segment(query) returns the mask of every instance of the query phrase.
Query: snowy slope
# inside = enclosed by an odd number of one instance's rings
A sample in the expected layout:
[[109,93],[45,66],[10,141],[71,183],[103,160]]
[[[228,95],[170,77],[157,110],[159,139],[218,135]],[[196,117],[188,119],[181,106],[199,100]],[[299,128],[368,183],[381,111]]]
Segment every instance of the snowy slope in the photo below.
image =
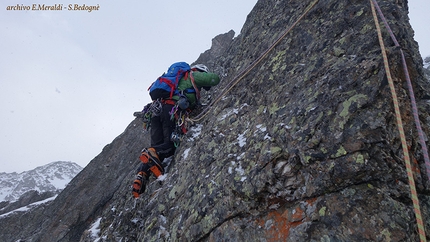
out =
[[[2,214],[0,213],[0,219],[8,216],[16,212],[24,212],[36,207],[42,204],[44,204],[54,200],[57,196],[56,195],[49,198],[36,202],[33,203],[19,208],[9,212]],[[0,211],[1,212],[1,208]]]
[[57,162],[53,162],[43,166],[38,167],[32,170],[19,173],[0,173],[0,201],[15,201],[24,193],[31,190],[35,190],[40,192],[53,191],[60,189],[64,189],[66,185],[70,182],[72,178],[76,176],[82,169],[78,164],[72,162],[58,161]]

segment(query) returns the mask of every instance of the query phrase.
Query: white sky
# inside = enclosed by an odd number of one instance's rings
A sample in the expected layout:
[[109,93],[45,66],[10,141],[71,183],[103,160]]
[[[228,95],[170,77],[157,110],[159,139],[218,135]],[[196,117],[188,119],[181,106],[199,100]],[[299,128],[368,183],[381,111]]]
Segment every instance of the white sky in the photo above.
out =
[[[258,0],[226,0],[208,1],[186,0],[179,1],[161,0],[148,2],[139,0],[122,1],[104,0],[85,0],[86,5],[100,5],[100,10],[89,13],[85,11],[8,11],[6,6],[31,6],[35,1],[2,0],[0,6],[0,172],[22,172],[55,161],[73,161],[83,166],[101,152],[102,148],[123,132],[127,125],[134,119],[133,112],[140,110],[150,101],[147,89],[151,82],[166,70],[171,63],[178,61],[194,62],[202,52],[210,48],[212,38],[233,29],[238,35],[248,14]],[[410,18],[423,56],[430,56],[430,45],[424,45],[429,38],[429,18],[430,0],[409,0]],[[60,4],[67,8],[68,2],[46,0],[38,3],[49,5]]]

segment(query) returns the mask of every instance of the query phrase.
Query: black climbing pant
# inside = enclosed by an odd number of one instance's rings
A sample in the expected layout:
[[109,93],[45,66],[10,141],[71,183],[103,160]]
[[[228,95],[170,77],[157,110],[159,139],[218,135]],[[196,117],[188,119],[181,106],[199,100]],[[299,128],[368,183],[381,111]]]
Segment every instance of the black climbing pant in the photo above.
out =
[[171,140],[171,134],[173,133],[175,126],[175,121],[171,119],[171,115],[170,113],[174,105],[170,104],[162,104],[162,113],[158,116],[152,117],[151,122],[151,145],[156,151],[158,155],[161,162],[162,162],[164,158],[168,157],[174,154],[175,149],[175,145]]

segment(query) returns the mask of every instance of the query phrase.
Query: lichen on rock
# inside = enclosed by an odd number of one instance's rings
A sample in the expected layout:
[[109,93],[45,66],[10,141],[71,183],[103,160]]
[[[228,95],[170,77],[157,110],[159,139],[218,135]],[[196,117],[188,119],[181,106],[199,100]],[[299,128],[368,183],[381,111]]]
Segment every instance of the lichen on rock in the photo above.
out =
[[[206,93],[208,103],[223,95],[210,109],[208,115],[191,129],[177,150],[175,158],[163,180],[151,180],[146,192],[137,200],[131,198],[130,187],[140,149],[149,141],[140,128],[141,121],[137,119],[93,160],[48,208],[33,215],[36,221],[47,218],[41,227],[29,227],[13,236],[13,223],[4,235],[14,239],[27,238],[32,241],[91,241],[86,230],[100,216],[100,241],[379,241],[418,241],[418,234],[392,101],[369,2],[364,1],[330,0],[319,1],[290,32],[235,86],[227,93],[221,92],[231,85],[234,77],[259,58],[279,36],[295,22],[312,1],[289,1],[258,1],[238,36],[230,32],[214,38],[211,49],[201,55],[198,60],[223,77],[221,84]],[[403,0],[380,1],[380,6],[406,54],[410,74],[414,77],[414,86],[424,132],[428,138],[430,127],[429,83],[425,78],[417,44],[413,39],[413,32],[408,22],[407,1]],[[411,111],[398,49],[392,46],[389,35],[384,32],[392,74],[394,78],[409,148],[426,230],[430,231],[430,187]]]

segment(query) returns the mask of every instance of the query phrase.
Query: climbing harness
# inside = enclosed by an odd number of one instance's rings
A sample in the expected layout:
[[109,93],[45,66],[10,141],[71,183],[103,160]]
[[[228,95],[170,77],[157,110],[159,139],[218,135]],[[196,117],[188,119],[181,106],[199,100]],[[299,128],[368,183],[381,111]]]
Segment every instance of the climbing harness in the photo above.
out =
[[189,102],[186,96],[182,93],[181,93],[178,101],[170,99],[158,99],[146,105],[141,112],[135,112],[133,115],[138,118],[142,118],[143,122],[143,127],[145,131],[148,131],[151,125],[151,118],[161,115],[163,104],[168,104],[173,106],[170,112],[170,119],[175,122],[175,127],[173,132],[170,137],[172,142],[174,142],[175,147],[178,147],[182,138],[182,135],[186,134],[188,130],[189,114],[192,112],[189,108]]
[[232,80],[221,92],[221,94],[211,103],[198,115],[190,120],[192,122],[197,122],[203,119],[208,113],[211,107],[221,100],[221,98],[225,95],[237,84],[254,68],[268,55],[268,53],[272,51],[286,36],[303,18],[316,4],[320,0],[314,0],[305,10],[301,16],[278,38],[268,49],[253,62],[236,76]]
[[[370,0],[371,8],[378,35],[378,37],[381,48],[386,74],[391,92],[393,100],[397,123],[398,128],[400,135],[404,157],[408,178],[415,215],[418,227],[419,236],[421,241],[426,241],[426,238],[424,226],[420,210],[420,207],[411,165],[406,138],[403,127],[398,100],[396,92],[390,70],[387,56],[381,31],[375,9],[375,6],[377,6],[380,16],[384,21],[388,30],[389,28],[377,3],[376,0]],[[397,47],[399,46],[397,41],[395,41]],[[391,35],[392,37],[395,35]],[[407,73],[404,74],[408,75]]]

